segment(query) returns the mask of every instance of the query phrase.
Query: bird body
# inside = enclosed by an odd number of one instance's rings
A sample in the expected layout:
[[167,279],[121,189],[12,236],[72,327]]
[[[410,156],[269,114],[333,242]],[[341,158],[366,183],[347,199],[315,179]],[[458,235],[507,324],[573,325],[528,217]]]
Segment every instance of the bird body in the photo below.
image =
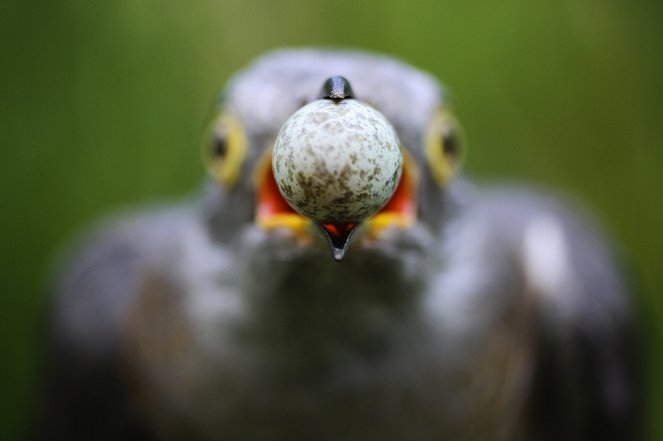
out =
[[[156,209],[117,219],[96,231],[72,260],[60,281],[53,314],[51,399],[45,411],[46,439],[273,440],[627,440],[633,431],[635,392],[627,291],[605,246],[584,220],[556,199],[516,188],[477,189],[460,177],[440,181],[425,142],[444,102],[439,86],[431,77],[390,58],[357,52],[295,50],[277,52],[264,56],[230,82],[223,107],[242,123],[245,147],[236,178],[222,164],[200,200],[175,208]],[[270,182],[267,155],[282,124],[301,106],[314,100],[323,82],[334,74],[348,78],[357,97],[379,110],[394,127],[406,156],[401,188],[383,210],[357,227],[343,261],[333,261],[314,223],[284,208],[260,211]],[[455,153],[446,148],[443,167],[454,169]],[[232,155],[231,137],[223,139],[223,154]],[[416,216],[400,206],[410,207],[408,197],[416,201]],[[232,131],[232,124],[212,133]],[[447,125],[436,127],[446,136]]]

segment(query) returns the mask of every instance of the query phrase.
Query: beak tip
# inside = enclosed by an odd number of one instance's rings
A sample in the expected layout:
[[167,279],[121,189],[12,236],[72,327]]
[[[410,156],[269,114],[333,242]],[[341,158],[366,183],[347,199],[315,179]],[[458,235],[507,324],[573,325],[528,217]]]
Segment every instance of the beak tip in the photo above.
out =
[[347,252],[353,236],[356,230],[357,224],[351,223],[337,225],[329,224],[318,224],[319,227],[332,253],[332,256],[335,261],[340,262],[345,256]]
[[347,247],[341,249],[333,247],[332,251],[333,259],[337,262],[341,261],[345,255],[347,250]]

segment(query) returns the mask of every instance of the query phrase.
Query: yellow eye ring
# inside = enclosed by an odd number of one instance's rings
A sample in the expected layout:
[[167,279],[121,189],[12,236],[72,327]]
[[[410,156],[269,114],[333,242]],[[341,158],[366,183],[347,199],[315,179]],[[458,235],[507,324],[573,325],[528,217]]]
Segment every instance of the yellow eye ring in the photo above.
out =
[[430,122],[425,138],[425,153],[431,174],[438,185],[443,186],[450,181],[457,171],[462,161],[463,152],[464,138],[457,121],[453,115],[446,109],[439,109],[433,116]]
[[203,148],[203,156],[208,172],[220,183],[228,187],[232,186],[236,181],[239,175],[246,153],[246,136],[240,120],[235,116],[229,112],[223,112],[213,120],[208,131]]

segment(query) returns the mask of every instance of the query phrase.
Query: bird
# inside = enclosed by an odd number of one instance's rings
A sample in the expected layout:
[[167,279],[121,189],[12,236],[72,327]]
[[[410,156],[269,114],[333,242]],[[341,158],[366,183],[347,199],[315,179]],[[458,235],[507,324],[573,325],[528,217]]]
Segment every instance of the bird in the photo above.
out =
[[518,184],[476,185],[462,171],[466,141],[445,88],[430,74],[389,56],[356,49],[297,48],[275,50],[261,56],[229,79],[203,141],[203,156],[208,174],[199,197],[177,204],[142,208],[101,221],[73,246],[54,284],[48,327],[44,390],[37,438],[48,440],[408,440],[632,440],[637,436],[639,408],[638,348],[629,286],[614,250],[583,209],[553,193]]

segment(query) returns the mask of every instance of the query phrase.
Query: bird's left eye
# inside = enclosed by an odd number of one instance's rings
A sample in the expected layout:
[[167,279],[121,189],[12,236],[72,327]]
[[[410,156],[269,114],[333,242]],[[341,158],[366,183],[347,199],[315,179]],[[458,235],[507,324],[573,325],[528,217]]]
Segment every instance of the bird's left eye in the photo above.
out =
[[228,112],[224,112],[214,119],[208,130],[203,147],[203,154],[205,163],[209,173],[219,182],[227,186],[232,186],[238,177],[246,152],[246,140],[243,128],[238,118]]
[[464,151],[464,144],[463,135],[460,126],[454,116],[447,109],[440,109],[433,116],[429,124],[425,140],[425,150],[430,172],[438,185],[443,186],[454,176],[460,165]]

